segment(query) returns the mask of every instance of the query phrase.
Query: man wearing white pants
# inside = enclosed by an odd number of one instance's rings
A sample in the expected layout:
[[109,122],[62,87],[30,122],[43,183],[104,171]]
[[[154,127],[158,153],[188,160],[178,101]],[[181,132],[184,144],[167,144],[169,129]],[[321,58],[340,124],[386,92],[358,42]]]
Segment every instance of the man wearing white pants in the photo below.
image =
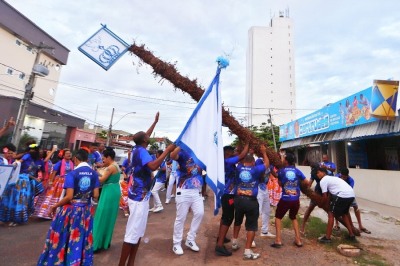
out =
[[204,213],[204,205],[201,193],[201,189],[203,184],[203,179],[201,175],[202,170],[199,166],[195,164],[193,160],[188,153],[178,147],[171,153],[170,157],[178,162],[180,168],[176,188],[176,203],[177,213],[174,225],[173,240],[173,252],[177,255],[183,255],[183,250],[181,246],[183,235],[184,224],[186,220],[189,209],[191,209],[193,213],[193,217],[189,231],[186,238],[185,245],[194,251],[198,252],[199,248],[195,241],[196,235],[201,223]]
[[171,200],[171,198],[175,197],[175,195],[172,195],[172,191],[177,178],[177,171],[179,167],[177,162],[175,160],[171,160],[171,165],[169,166],[167,166],[167,177],[169,174],[168,183],[166,194],[166,204],[169,204]]
[[[154,207],[148,211],[152,212],[157,213],[163,210],[163,206],[161,201],[160,199],[159,192],[164,186],[165,188],[166,176],[166,164],[165,159],[160,166],[157,173],[155,177],[156,181],[151,191],[153,198],[154,203]],[[158,150],[157,153],[156,157],[158,158],[163,152],[162,150]]]

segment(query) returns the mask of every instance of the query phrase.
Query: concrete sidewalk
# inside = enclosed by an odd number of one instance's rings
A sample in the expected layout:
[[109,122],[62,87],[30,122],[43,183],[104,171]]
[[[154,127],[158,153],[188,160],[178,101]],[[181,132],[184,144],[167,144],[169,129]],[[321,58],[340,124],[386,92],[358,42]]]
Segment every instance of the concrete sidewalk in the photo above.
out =
[[[380,238],[392,240],[400,240],[400,208],[385,205],[369,201],[361,198],[357,198],[357,202],[361,213],[361,218],[363,226],[364,227],[371,231],[371,234],[362,233],[362,237]],[[327,213],[323,210],[317,207],[311,214],[311,216],[320,217],[323,221],[327,222],[328,218]],[[301,200],[301,206],[304,207],[308,206],[309,202],[308,198],[302,195]],[[351,208],[350,213],[355,227],[358,227],[357,219],[355,217],[353,208]],[[300,211],[301,215],[305,211]]]

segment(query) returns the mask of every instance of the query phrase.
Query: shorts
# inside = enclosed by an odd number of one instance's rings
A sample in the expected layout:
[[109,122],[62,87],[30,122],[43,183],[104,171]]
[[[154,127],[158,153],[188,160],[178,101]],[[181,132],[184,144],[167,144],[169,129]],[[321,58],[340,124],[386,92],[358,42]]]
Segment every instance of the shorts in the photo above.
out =
[[230,226],[232,223],[234,219],[235,211],[234,199],[234,195],[230,194],[224,194],[221,198],[222,214],[221,218],[221,222],[223,225]]
[[243,223],[243,219],[245,215],[246,216],[246,220],[245,225],[247,231],[257,231],[258,229],[259,208],[259,204],[257,199],[256,197],[242,196],[235,196],[234,200],[235,212],[235,220],[234,224],[235,226],[239,226]]
[[351,207],[356,208],[358,208],[358,205],[355,198],[354,199],[354,200],[351,205]]
[[355,198],[354,197],[350,198],[342,198],[337,196],[331,195],[330,200],[330,212],[331,212],[336,216],[334,217],[339,217],[349,212],[349,209]]
[[134,201],[128,198],[129,211],[130,213],[127,224],[124,238],[124,242],[132,244],[137,244],[141,237],[143,237],[146,229],[149,209],[149,201],[147,200],[139,202],[140,201]]
[[300,206],[300,201],[298,200],[292,201],[288,201],[280,200],[278,204],[276,209],[275,218],[281,219],[284,217],[288,210],[289,210],[289,217],[291,220],[295,220],[299,210]]

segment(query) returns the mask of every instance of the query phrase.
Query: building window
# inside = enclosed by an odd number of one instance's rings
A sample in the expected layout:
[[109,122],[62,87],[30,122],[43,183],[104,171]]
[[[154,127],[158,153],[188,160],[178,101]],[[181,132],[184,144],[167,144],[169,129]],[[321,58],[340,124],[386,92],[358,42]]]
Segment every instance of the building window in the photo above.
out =
[[273,94],[273,90],[271,90],[271,94]]
[[289,44],[290,46],[290,41],[288,42]]
[[271,102],[273,102],[273,99],[271,99]]
[[27,45],[27,49],[26,47],[27,51],[31,52],[32,51],[32,47],[28,46]]
[[290,92],[290,96],[292,96],[292,92]]
[[25,73],[20,73],[19,75],[19,79],[23,80],[25,77]]
[[21,41],[17,39],[16,41],[16,45],[20,46],[21,45]]
[[290,83],[290,87],[292,87],[292,83]]
[[273,82],[270,83],[273,84]]
[[9,68],[7,70],[7,74],[10,75],[14,74],[13,73],[13,69]]

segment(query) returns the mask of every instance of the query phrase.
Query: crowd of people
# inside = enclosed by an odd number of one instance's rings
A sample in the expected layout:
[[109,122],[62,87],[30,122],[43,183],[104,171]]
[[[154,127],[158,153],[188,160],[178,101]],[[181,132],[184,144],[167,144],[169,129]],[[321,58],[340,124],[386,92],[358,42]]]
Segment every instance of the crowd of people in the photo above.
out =
[[[141,131],[133,135],[134,146],[121,167],[115,162],[115,151],[110,147],[94,144],[73,153],[68,149],[57,150],[55,145],[52,150],[44,151],[33,140],[27,143],[23,153],[17,153],[16,147],[10,143],[3,146],[0,164],[13,165],[14,171],[0,199],[0,221],[11,226],[27,223],[30,216],[52,220],[38,265],[92,265],[94,253],[101,250],[107,250],[110,246],[119,208],[128,219],[119,261],[119,265],[134,265],[142,237],[145,233],[149,212],[162,212],[163,206],[158,192],[167,189],[165,205],[175,196],[176,216],[173,227],[172,252],[183,256],[182,241],[186,247],[195,252],[200,250],[196,238],[204,213],[205,170],[195,163],[189,152],[172,144],[152,156],[147,149],[151,135],[159,119],[159,112],[147,132]],[[215,250],[217,256],[231,256],[232,252],[225,245],[230,242],[232,251],[240,249],[238,238],[242,223],[245,223],[246,237],[243,254],[243,260],[255,260],[261,256],[252,249],[256,247],[255,236],[259,228],[258,222],[261,217],[260,237],[274,238],[271,248],[282,248],[282,219],[288,211],[294,230],[294,246],[301,248],[303,244],[301,237],[305,230],[308,218],[317,204],[311,201],[300,227],[296,218],[300,207],[300,185],[307,178],[295,165],[295,156],[288,152],[281,154],[283,166],[280,170],[271,165],[264,144],[259,147],[259,157],[255,156],[253,149],[243,140],[244,145],[224,146],[225,186],[221,200],[222,212]],[[324,154],[322,162],[311,165],[311,180],[308,185],[316,182],[315,190],[329,205],[326,235],[318,239],[322,243],[330,243],[336,217],[347,229],[351,240],[355,239],[354,227],[348,209],[354,207],[360,231],[370,233],[362,224],[353,188],[354,184],[347,168],[341,169],[335,177],[336,166]],[[275,209],[275,235],[269,231],[271,207]],[[184,226],[190,211],[194,214],[184,241]],[[233,222],[232,240],[226,237]],[[16,124],[11,117],[7,124],[7,128]],[[153,195],[153,208],[148,206]]]

